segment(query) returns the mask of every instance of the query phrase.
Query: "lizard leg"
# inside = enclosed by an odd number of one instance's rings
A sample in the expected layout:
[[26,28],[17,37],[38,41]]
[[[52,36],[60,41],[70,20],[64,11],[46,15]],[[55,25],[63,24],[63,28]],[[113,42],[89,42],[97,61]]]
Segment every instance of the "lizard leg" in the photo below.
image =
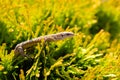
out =
[[27,57],[27,58],[31,59],[31,57],[24,53],[24,49],[21,47],[19,47],[19,52],[23,57]]
[[25,55],[24,53],[24,49],[21,47],[19,47],[15,49],[15,52],[17,56],[20,55],[24,56],[22,57],[27,57],[26,53]]
[[25,56],[24,51],[25,50],[21,47],[18,47],[17,50],[18,54],[24,56]]

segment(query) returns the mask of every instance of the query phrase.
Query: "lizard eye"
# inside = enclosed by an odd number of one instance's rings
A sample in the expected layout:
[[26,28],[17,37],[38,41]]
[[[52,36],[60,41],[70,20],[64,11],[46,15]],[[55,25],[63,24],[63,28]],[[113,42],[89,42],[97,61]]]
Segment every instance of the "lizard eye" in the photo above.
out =
[[67,33],[66,35],[68,36],[72,34]]
[[63,36],[65,35],[61,34],[62,37],[65,37]]
[[75,34],[71,33],[66,33],[66,36],[73,36]]

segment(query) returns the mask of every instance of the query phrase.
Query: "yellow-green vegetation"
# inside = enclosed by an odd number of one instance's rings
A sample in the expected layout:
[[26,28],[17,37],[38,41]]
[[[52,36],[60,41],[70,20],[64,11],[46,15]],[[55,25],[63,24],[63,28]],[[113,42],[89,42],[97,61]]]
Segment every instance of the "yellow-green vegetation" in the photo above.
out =
[[[0,0],[0,80],[120,80],[120,0]],[[43,44],[42,42],[33,47],[29,48],[24,52],[32,58],[26,58],[21,56],[17,57],[14,57],[14,49],[17,44],[24,41],[37,37],[49,34],[57,33],[67,31],[74,32],[75,36],[72,38],[67,39],[55,42],[52,42]]]

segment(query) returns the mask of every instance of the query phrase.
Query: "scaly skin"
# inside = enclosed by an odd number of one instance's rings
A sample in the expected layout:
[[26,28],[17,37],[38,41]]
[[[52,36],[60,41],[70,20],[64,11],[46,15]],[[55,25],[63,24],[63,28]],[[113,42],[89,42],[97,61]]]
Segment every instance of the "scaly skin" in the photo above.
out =
[[74,35],[74,33],[70,32],[59,32],[61,33],[54,34],[43,36],[36,38],[35,38],[31,40],[25,41],[18,44],[17,45],[14,50],[15,56],[18,56],[20,53],[22,56],[26,56],[28,55],[24,54],[24,50],[27,49],[27,48],[37,44],[38,43],[39,43],[43,40],[45,42],[50,42],[55,41],[62,40],[66,38],[73,37]]

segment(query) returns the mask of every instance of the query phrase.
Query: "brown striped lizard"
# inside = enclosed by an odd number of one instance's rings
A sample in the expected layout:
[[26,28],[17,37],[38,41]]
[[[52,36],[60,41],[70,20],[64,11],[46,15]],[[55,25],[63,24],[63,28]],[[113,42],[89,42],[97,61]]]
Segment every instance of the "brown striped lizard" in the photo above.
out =
[[69,38],[74,36],[74,33],[72,32],[59,32],[61,33],[47,35],[38,37],[39,38],[36,38],[26,41],[20,43],[16,45],[15,49],[14,50],[15,56],[22,55],[22,56],[26,56],[28,55],[24,54],[24,50],[28,48],[37,44],[38,43],[42,42],[43,39],[45,43],[46,42],[50,42],[55,41],[62,40],[66,38]]

